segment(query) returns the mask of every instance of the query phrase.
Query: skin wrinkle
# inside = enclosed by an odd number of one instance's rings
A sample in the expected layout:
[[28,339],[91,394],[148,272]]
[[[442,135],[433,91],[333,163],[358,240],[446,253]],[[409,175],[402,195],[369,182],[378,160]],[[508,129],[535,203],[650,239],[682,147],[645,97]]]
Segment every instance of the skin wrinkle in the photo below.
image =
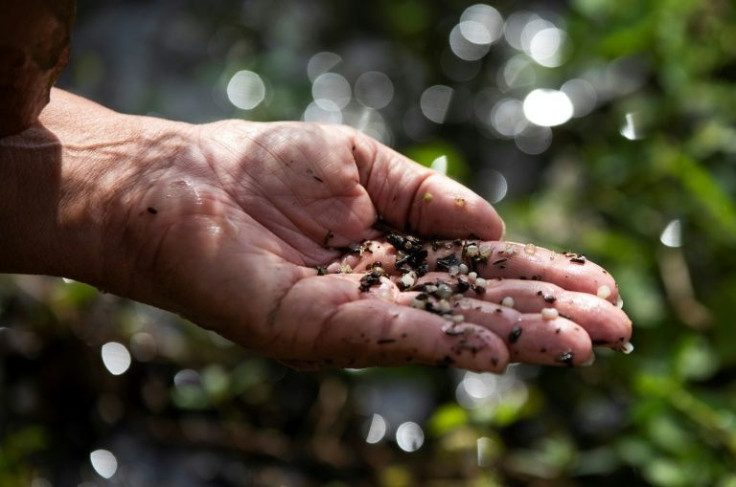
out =
[[[421,189],[429,178],[433,176],[433,172],[428,172],[417,178],[416,179],[416,184],[411,193],[411,197],[404,219],[404,220],[408,226],[412,220],[412,215],[416,214],[415,222],[422,222],[421,218],[426,205],[422,204],[422,199],[418,199]],[[426,233],[425,229],[420,229]]]
[[[324,336],[329,336],[329,332],[335,328],[334,319],[352,302],[350,301],[339,304],[341,305],[334,307],[327,314],[322,317],[318,333],[312,341],[313,345],[312,350],[318,350],[323,341]],[[297,338],[295,333],[291,341],[292,345],[292,349],[299,349],[295,345]]]
[[[303,238],[307,238],[296,229],[292,228],[289,226],[276,222],[274,222],[275,225],[283,229],[285,234],[291,234],[297,239],[289,238],[290,237],[285,238],[273,232],[273,229],[265,227],[266,231],[270,232],[278,240],[279,244],[288,247],[293,254],[297,255],[303,253],[297,247],[288,242],[289,240],[298,241]],[[298,265],[306,267],[310,265],[300,257]],[[327,249],[320,248],[326,252],[329,252],[336,256],[340,254],[336,251],[330,251]],[[322,259],[314,259],[314,265],[323,263]],[[260,225],[263,225],[259,222]]]
[[[356,149],[351,152],[358,170],[359,182],[363,187],[368,188],[372,179],[373,171],[376,165],[376,160],[378,156],[378,148],[374,140],[358,133],[351,131],[349,140]],[[367,158],[363,151],[368,151]],[[365,160],[361,157],[359,155],[365,156]],[[364,174],[365,170],[368,173]]]
[[[283,171],[272,171],[271,173],[279,179],[285,189],[284,194],[292,196],[296,196],[296,200],[301,206],[309,207],[327,199],[324,197],[317,197],[309,202],[298,193],[295,195],[293,191],[289,190],[288,174],[283,174]],[[244,138],[256,145],[258,148],[268,154],[271,159],[277,162],[278,167],[290,167],[285,158],[274,152],[260,141],[258,137],[246,132]],[[269,195],[263,195],[273,206],[280,209],[281,215],[289,219],[294,228],[304,231],[309,230],[301,226],[298,221],[288,216],[289,212],[284,208],[280,198],[280,193],[271,192]],[[344,196],[353,200],[368,195],[363,192],[355,192],[349,187]],[[351,216],[358,216],[362,214],[354,208],[355,204],[351,202],[346,202],[345,207]],[[290,143],[289,137],[280,137],[280,133],[275,133],[272,137],[278,138],[277,143]],[[221,142],[220,147],[232,153],[231,145],[226,143]],[[214,167],[214,162],[212,157],[206,157],[210,166],[216,172],[218,171]],[[313,242],[319,243],[323,235],[313,235]],[[223,168],[236,182],[240,179],[235,177],[227,168]],[[322,154],[320,160],[327,158],[330,154]],[[324,232],[317,232],[320,234],[326,233],[327,228],[323,227]],[[246,166],[245,170],[249,172],[250,166]],[[339,193],[333,196],[339,198]],[[349,216],[346,220],[350,221]],[[236,196],[231,194],[232,197]]]
[[[312,235],[312,241],[318,244],[322,244],[322,239],[328,228],[321,223],[317,223],[322,226],[321,231],[317,229],[317,234],[304,227],[296,220],[297,216],[290,216],[290,212],[285,209],[279,198],[266,195],[264,197],[270,202],[273,207],[278,209],[281,216],[287,219],[295,229],[305,234]],[[331,197],[340,202],[344,199],[354,200],[349,204],[345,203],[345,207],[357,218],[362,215],[354,209],[354,206],[359,203],[358,199],[364,195],[359,194],[355,195],[347,195],[343,197],[336,196]],[[327,200],[325,197],[318,200],[314,200],[313,204],[322,201]],[[309,206],[303,203],[301,206],[305,207]],[[339,224],[341,222],[335,222]]]
[[[368,172],[361,180],[363,187],[370,188],[376,185],[380,186],[372,193],[379,196],[384,194],[383,188],[386,186],[387,177],[381,178],[380,182],[376,182],[374,176],[374,170],[377,165],[377,158],[379,154],[377,148],[374,143],[369,143],[370,148],[369,159],[367,164]],[[433,173],[427,171],[412,181],[415,185],[413,191],[411,191],[412,197],[405,213],[403,221],[405,226],[410,221],[409,219],[412,212],[412,207],[417,196],[418,187]],[[396,165],[394,162],[399,155],[392,154],[393,158],[384,164],[385,171],[390,172],[392,166]],[[389,201],[394,196],[388,195]],[[361,168],[359,162],[357,167]],[[401,222],[395,222],[396,225]],[[403,186],[402,191],[406,188]]]
[[[370,199],[368,195],[359,194],[361,195],[349,196],[336,196],[337,201],[327,206],[330,209],[339,204],[345,211],[336,211],[334,212],[342,216],[342,220],[351,221],[358,221],[363,218],[364,213],[355,208],[361,204],[360,199],[363,198]],[[320,199],[304,206],[306,208],[328,200],[325,198],[320,198]],[[332,229],[336,236],[340,236],[347,240],[351,240],[341,233],[340,229]],[[339,226],[343,223],[342,221],[335,221]],[[375,211],[374,206],[370,209]],[[328,228],[324,228],[325,232]]]
[[[241,169],[250,176],[246,178],[239,177],[232,172],[229,167],[216,166],[214,157],[206,152],[202,145],[202,131],[198,130],[197,135],[198,145],[206,163],[213,174],[221,184],[230,200],[239,202],[239,207],[244,213],[249,214],[246,202],[243,198],[239,198],[222,179],[219,172],[224,171],[230,179],[245,189],[250,198],[260,198],[272,204],[273,200],[267,195],[261,193],[259,186],[246,184],[252,179],[256,179],[250,172],[252,167],[249,163]],[[279,242],[288,247],[293,255],[300,254],[293,245],[286,243],[289,239],[275,234],[272,228],[252,217],[253,221],[278,238]],[[296,234],[297,237],[302,237],[295,222],[285,215],[284,211],[279,211],[279,215],[286,218],[295,229],[291,229],[286,225],[272,220],[268,223],[279,225],[289,233]],[[239,152],[234,149],[232,145],[224,141],[216,141],[219,148],[233,156],[239,156]],[[268,153],[271,157],[275,158],[274,154],[256,140],[252,135],[244,131],[243,138],[253,143]],[[306,264],[302,260],[302,265]],[[276,207],[273,203],[271,206]]]
[[[299,283],[307,282],[311,279],[298,276],[291,282],[287,283],[288,285],[284,287],[283,292],[277,294],[277,298],[274,300],[274,304],[268,312],[266,316],[266,333],[273,333],[273,338],[270,343],[281,341],[281,336],[276,326],[276,319],[281,312],[281,310],[284,300],[289,296]],[[295,332],[291,338],[292,349],[298,340],[298,327],[291,327]],[[335,312],[338,311],[336,307]]]
[[[130,199],[125,197],[135,193],[132,189],[148,182],[148,188],[144,190],[142,200],[146,199],[147,193],[154,190],[156,185],[155,180],[164,180],[166,175],[172,168],[173,164],[170,159],[166,159],[166,166],[153,169],[153,175],[147,172],[138,173],[138,177],[133,177],[128,184],[119,184],[118,191],[113,192],[112,197],[107,200],[107,209],[102,213],[109,215],[106,223],[103,218],[102,234],[107,235],[118,232],[109,229],[113,227],[111,220],[117,206],[121,206],[125,213],[122,219],[122,238],[113,238],[106,241],[115,241],[131,243],[135,240],[135,236],[125,237],[131,234],[131,230],[136,226],[134,222],[139,216],[140,206],[135,204],[125,204],[125,200]],[[119,260],[118,249],[110,247],[111,252],[103,252],[103,270],[101,274],[103,278],[102,282],[112,282],[106,278],[107,274],[106,270],[116,268],[109,263]],[[146,242],[142,242],[135,253],[134,269],[139,269],[138,262],[142,257],[142,249],[146,247]],[[125,279],[122,288],[127,294],[131,289],[134,273],[130,273]],[[160,176],[156,177],[157,172]]]
[[[292,225],[296,229],[306,231],[307,229],[302,229],[298,222],[289,216],[287,211],[284,211],[282,202],[281,193],[274,193],[265,195],[259,191],[262,197],[269,201],[274,208],[279,208],[281,216],[286,218]],[[246,137],[253,143],[270,156],[270,158],[278,163],[279,167],[288,167],[288,165],[283,159],[279,157],[267,147],[262,144],[257,138],[251,137]],[[285,189],[283,195],[294,196],[297,202],[303,207],[306,203],[300,200],[294,193],[288,189],[289,185],[286,179],[289,175],[282,175],[284,172],[275,170],[270,173],[277,177],[280,181]],[[318,241],[319,236],[314,236],[314,242]],[[246,208],[242,209],[247,212]]]

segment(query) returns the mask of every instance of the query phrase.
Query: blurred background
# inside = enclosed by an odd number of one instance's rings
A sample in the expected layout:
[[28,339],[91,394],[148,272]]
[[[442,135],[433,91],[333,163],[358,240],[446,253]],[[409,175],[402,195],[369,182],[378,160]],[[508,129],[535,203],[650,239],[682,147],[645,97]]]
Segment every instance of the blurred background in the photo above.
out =
[[498,1],[488,5],[457,1],[379,0],[371,2],[327,0],[80,0],[71,61],[59,85],[120,111],[203,123],[230,117],[264,121],[289,119],[351,124],[414,158],[467,184],[495,204],[508,223],[508,239],[581,252],[610,270],[619,282],[626,309],[635,323],[634,355],[600,352],[593,368],[563,369],[514,366],[503,376],[424,367],[300,373],[245,352],[217,336],[159,310],[105,294],[77,282],[26,276],[0,276],[0,485],[9,487],[124,486],[415,486],[736,486],[736,203],[736,7],[728,0],[647,0]]

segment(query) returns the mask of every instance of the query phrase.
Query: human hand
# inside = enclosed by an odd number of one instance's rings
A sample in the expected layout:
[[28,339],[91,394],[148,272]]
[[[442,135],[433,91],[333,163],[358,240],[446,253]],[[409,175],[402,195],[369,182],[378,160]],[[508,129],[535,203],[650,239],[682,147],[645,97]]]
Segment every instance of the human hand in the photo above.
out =
[[[247,348],[302,367],[333,365],[353,367],[413,363],[450,363],[468,369],[502,371],[510,359],[539,363],[584,363],[591,358],[591,340],[619,348],[630,337],[630,321],[618,308],[593,294],[606,285],[615,301],[615,282],[593,264],[581,265],[540,249],[531,256],[520,246],[505,269],[492,263],[477,269],[481,278],[504,277],[475,300],[456,301],[466,317],[463,323],[412,306],[418,290],[401,291],[395,283],[402,272],[390,268],[395,255],[388,244],[383,251],[390,279],[380,278],[379,286],[362,286],[363,272],[372,261],[349,255],[350,246],[385,234],[374,226],[380,215],[390,226],[426,235],[494,241],[501,237],[503,224],[491,206],[464,187],[405,158],[357,132],[344,127],[290,123],[262,124],[232,121],[196,126],[141,117],[122,116],[57,91],[43,122],[60,139],[60,198],[55,218],[54,237],[43,248],[53,257],[29,270],[77,278],[107,290],[178,313],[225,336]],[[347,259],[355,272],[321,275],[316,268]],[[556,296],[555,306],[569,318],[545,319],[541,313],[547,296]],[[514,298],[516,310],[506,307],[498,314],[496,303],[508,296]],[[522,275],[542,277],[546,282],[517,279]],[[424,279],[447,279],[430,273]]]

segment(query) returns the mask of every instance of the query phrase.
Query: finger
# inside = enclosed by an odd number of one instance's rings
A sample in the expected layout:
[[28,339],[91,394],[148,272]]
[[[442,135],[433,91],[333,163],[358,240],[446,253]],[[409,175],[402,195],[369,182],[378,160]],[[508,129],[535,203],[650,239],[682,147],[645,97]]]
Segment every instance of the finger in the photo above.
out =
[[451,248],[443,247],[429,253],[428,260],[432,262],[455,255],[483,278],[509,278],[525,280],[550,282],[564,289],[592,294],[615,303],[618,297],[618,290],[614,279],[607,271],[579,254],[557,252],[530,244],[521,244],[509,242],[466,242],[461,245],[456,244]]
[[[511,361],[542,365],[580,365],[589,364],[592,358],[592,344],[586,331],[570,320],[557,316],[550,319],[538,313],[530,314],[523,314],[514,309],[471,298],[451,300],[451,315],[463,315],[464,320],[474,323],[487,329],[504,340],[510,351]],[[403,293],[399,298],[399,302],[407,305],[414,304],[419,293]],[[445,328],[445,333],[452,333],[452,329]],[[438,312],[443,312],[437,306],[433,308]]]
[[631,321],[623,311],[611,303],[591,294],[567,291],[552,283],[511,279],[489,279],[481,289],[465,275],[449,279],[447,273],[430,273],[417,280],[415,287],[421,288],[427,284],[432,285],[443,281],[452,288],[453,292],[461,292],[467,296],[513,308],[522,313],[540,313],[544,309],[554,309],[562,316],[580,325],[587,333],[595,346],[605,346],[620,350],[624,344],[630,341],[632,330]]
[[354,156],[359,169],[362,184],[367,190],[382,217],[392,226],[417,232],[422,235],[439,235],[462,238],[474,234],[479,238],[491,240],[501,238],[504,231],[503,221],[489,203],[466,187],[439,173],[426,168],[361,133],[354,133]]
[[[594,294],[615,304],[618,299],[618,291],[616,283],[612,276],[601,267],[578,254],[556,252],[529,244],[493,241],[459,240],[452,241],[445,240],[424,242],[421,248],[427,252],[421,255],[421,261],[426,263],[429,271],[448,271],[454,266],[466,265],[464,270],[475,272],[478,276],[486,279],[499,278],[510,278],[522,280],[551,282],[567,290]],[[367,246],[369,252],[352,256],[351,267],[357,271],[362,271],[375,262],[381,262],[384,268],[397,274],[408,270],[405,265],[400,265],[401,269],[396,268],[395,262],[412,253],[415,250],[397,249],[392,245],[385,242],[376,241]]]
[[355,367],[414,364],[451,365],[470,370],[502,372],[509,361],[509,353],[504,341],[484,327],[468,324],[461,325],[459,333],[447,334],[442,330],[449,322],[443,317],[394,303],[400,293],[388,279],[382,278],[379,283],[361,291],[358,275],[329,275],[307,278],[297,283],[282,300],[273,320],[275,336],[269,347],[277,358],[304,366],[308,364]]

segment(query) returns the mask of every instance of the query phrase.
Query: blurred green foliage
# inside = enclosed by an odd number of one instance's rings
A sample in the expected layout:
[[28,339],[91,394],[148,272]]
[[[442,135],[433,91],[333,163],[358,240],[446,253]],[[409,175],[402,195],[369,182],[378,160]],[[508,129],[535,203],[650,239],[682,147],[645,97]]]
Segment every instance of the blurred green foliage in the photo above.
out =
[[[311,98],[303,51],[342,50],[346,76],[372,51],[395,81],[397,96],[384,114],[396,147],[426,165],[446,155],[449,174],[484,193],[483,172],[491,168],[506,175],[509,193],[496,205],[507,221],[509,239],[582,252],[611,271],[618,280],[626,309],[634,321],[636,353],[627,357],[603,350],[593,368],[571,370],[513,366],[505,382],[482,382],[502,392],[479,401],[461,400],[463,380],[486,380],[451,370],[414,368],[298,373],[246,353],[207,332],[152,309],[112,297],[81,284],[25,276],[0,279],[0,485],[188,485],[581,486],[736,487],[736,324],[731,313],[736,297],[736,6],[725,0],[651,0],[647,1],[579,0],[539,10],[567,31],[566,60],[557,68],[530,65],[534,84],[504,90],[497,86],[498,74],[514,51],[500,41],[480,63],[476,75],[457,80],[441,68],[449,33],[468,4],[462,2],[382,1],[368,7],[358,2],[227,2],[223,0],[203,6],[194,2],[152,7],[130,2],[123,13],[163,16],[144,32],[170,72],[146,71],[156,82],[137,88],[135,76],[123,92],[93,29],[85,29],[126,3],[81,4],[76,57],[65,76],[66,86],[120,109],[205,121],[230,115],[261,119],[298,118]],[[439,83],[498,99],[523,95],[534,87],[558,88],[568,79],[585,77],[614,85],[600,90],[595,110],[554,129],[551,146],[539,155],[522,154],[510,140],[461,115],[438,125],[425,120],[415,136],[408,134],[408,116],[424,88]],[[268,77],[271,101],[246,114],[211,97],[237,69],[248,68]],[[110,340],[125,344],[134,353],[131,369],[117,378],[106,372],[99,357],[100,346]],[[400,422],[419,422],[427,438],[417,452],[403,452],[390,437]],[[121,467],[109,482],[93,472],[88,454],[99,447],[115,452]],[[659,238],[670,221],[680,221],[682,246],[667,247]],[[388,435],[366,444],[374,414],[389,422]],[[495,4],[505,18],[521,7],[515,2]],[[184,112],[191,93],[207,110]],[[621,136],[628,116],[635,121],[636,137]],[[290,6],[309,19],[301,23],[285,7]],[[112,29],[111,38],[120,43],[123,31]],[[185,95],[167,99],[167,89]]]

